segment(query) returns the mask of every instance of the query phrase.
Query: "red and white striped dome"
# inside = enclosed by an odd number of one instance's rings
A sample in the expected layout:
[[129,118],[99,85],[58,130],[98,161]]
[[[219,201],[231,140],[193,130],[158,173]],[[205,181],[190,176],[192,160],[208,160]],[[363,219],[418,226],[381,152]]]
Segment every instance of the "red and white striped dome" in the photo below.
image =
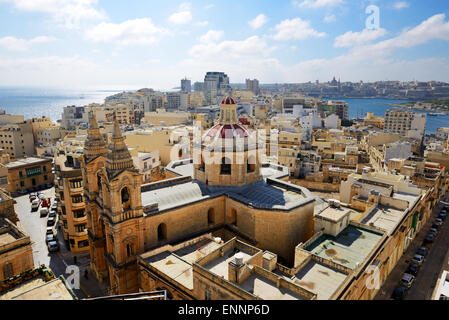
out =
[[233,98],[228,96],[228,97],[223,98],[222,102],[220,103],[222,104],[231,105],[235,104],[235,102]]

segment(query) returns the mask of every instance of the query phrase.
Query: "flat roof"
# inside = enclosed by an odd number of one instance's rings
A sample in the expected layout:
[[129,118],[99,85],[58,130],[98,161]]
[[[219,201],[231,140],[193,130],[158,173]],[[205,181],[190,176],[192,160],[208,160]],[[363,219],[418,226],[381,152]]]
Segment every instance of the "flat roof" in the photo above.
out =
[[41,158],[31,157],[26,157],[28,158],[19,159],[15,161],[11,162],[5,164],[5,166],[12,169],[13,168],[19,167],[36,164],[49,161],[52,161],[52,159]]
[[[202,265],[202,267],[219,276],[221,276],[228,281],[228,264],[233,260],[236,253],[237,253],[233,248],[224,252],[223,256],[220,256],[211,261],[206,264]],[[242,255],[244,265],[249,259],[254,255],[249,252],[244,251],[246,250],[239,249],[238,253]]]
[[320,213],[316,215],[332,221],[338,221],[344,216],[352,210],[345,208],[339,207],[341,208],[337,208],[330,206],[327,207],[327,208],[320,212]]
[[316,261],[312,259],[309,263],[299,270],[292,280],[296,284],[307,290],[317,294],[317,300],[328,300],[334,293],[347,277],[348,275],[345,273],[320,262]]
[[172,252],[165,251],[153,256],[149,257],[142,256],[143,260],[167,276],[190,290],[193,290],[193,277],[192,264],[209,253],[221,246],[222,245],[209,239],[204,239]]
[[371,225],[387,231],[389,233],[391,233],[401,221],[405,214],[405,211],[396,209],[389,207],[380,205],[375,209],[361,221],[362,224]]
[[335,237],[327,234],[322,235],[304,248],[306,250],[319,257],[323,258],[352,269],[356,269],[366,258],[371,251],[378,243],[382,237],[383,234],[351,225],[349,225]]
[[261,298],[265,300],[308,300],[303,296],[287,289],[282,287],[278,288],[275,282],[268,279],[256,273],[252,273],[251,275],[240,284],[238,286],[248,292]]
[[10,232],[7,232],[0,234],[0,246],[7,245],[7,244],[15,242],[17,239],[17,238],[14,233]]
[[64,283],[61,279],[57,278],[50,281],[46,282],[41,278],[37,278],[26,282],[17,287],[1,296],[0,295],[0,300],[74,300],[73,296],[72,296]]

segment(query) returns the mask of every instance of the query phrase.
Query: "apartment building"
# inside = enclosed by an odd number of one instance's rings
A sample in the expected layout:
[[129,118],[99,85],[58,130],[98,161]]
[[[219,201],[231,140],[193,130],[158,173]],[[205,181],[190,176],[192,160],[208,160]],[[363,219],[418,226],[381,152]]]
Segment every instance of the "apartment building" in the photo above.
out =
[[60,151],[55,157],[55,167],[56,179],[55,190],[56,198],[60,200],[58,203],[58,209],[61,217],[60,222],[62,226],[63,236],[70,251],[75,252],[83,252],[89,250],[89,244],[87,232],[87,226],[88,220],[86,214],[86,206],[84,200],[84,191],[80,164],[78,158],[81,155],[74,153],[67,153]]
[[24,156],[33,156],[35,153],[34,139],[32,125],[30,120],[20,123],[13,123],[7,124],[0,126],[0,148],[7,151],[11,158],[20,158]]
[[406,137],[410,137],[418,139],[422,139],[425,133],[426,127],[426,115],[414,113],[408,110],[399,108],[395,108],[393,109],[387,110],[385,115],[384,132],[401,134],[399,135]]
[[29,191],[34,189],[43,188],[54,182],[54,175],[52,171],[53,167],[53,159],[49,158],[27,157],[29,158],[23,158],[4,164],[8,169],[8,178],[9,184],[7,190],[12,193]]

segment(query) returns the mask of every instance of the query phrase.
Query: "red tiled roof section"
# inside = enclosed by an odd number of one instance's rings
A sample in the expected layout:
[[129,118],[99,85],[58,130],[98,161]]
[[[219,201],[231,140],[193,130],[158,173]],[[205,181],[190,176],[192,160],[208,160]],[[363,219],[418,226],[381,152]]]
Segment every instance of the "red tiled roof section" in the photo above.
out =
[[222,139],[226,139],[245,138],[249,137],[247,130],[243,127],[239,125],[216,125],[212,129],[211,128],[207,134],[208,137],[213,137],[217,136]]

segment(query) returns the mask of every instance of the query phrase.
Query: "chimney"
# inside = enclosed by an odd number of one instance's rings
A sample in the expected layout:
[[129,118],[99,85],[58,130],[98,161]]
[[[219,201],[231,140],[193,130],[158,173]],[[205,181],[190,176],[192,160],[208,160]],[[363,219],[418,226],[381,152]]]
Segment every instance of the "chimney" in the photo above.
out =
[[243,262],[243,255],[239,252],[234,255],[234,259],[228,263],[228,280],[233,282],[239,284],[241,279],[240,278],[241,271],[242,271],[245,265]]

